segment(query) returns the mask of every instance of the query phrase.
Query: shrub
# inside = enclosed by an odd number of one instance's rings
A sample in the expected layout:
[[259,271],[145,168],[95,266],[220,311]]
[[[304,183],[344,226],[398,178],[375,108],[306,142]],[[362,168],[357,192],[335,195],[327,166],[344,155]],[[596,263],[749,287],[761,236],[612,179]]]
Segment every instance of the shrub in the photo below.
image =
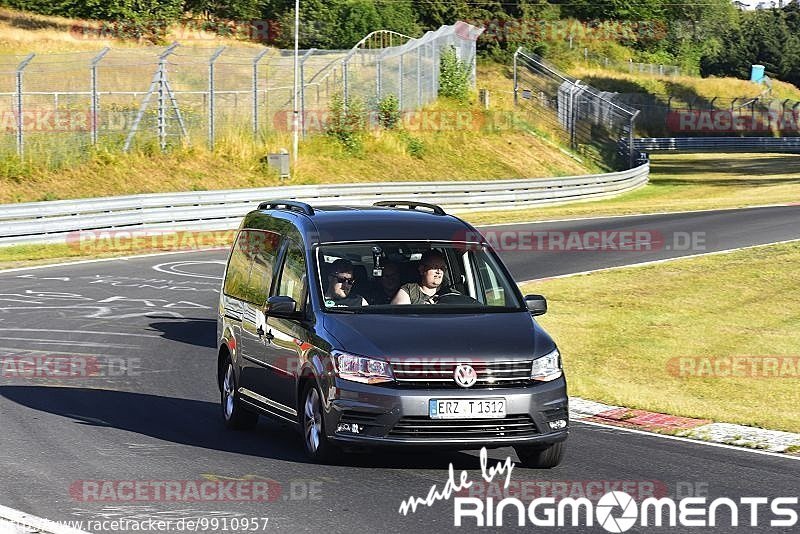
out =
[[440,69],[439,92],[440,96],[452,98],[462,103],[468,100],[470,87],[469,82],[471,74],[471,67],[464,62],[459,61],[455,48],[452,46],[442,51],[440,62]]
[[401,117],[398,98],[394,94],[390,94],[378,101],[377,106],[379,124],[386,129],[394,129],[400,120]]

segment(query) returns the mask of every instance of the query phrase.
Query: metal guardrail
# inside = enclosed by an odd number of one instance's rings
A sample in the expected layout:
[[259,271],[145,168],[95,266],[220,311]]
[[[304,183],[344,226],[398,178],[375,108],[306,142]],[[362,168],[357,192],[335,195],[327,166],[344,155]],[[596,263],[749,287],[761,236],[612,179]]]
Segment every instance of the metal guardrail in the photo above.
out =
[[800,137],[677,137],[675,138],[638,138],[633,141],[635,149],[645,152],[658,151],[707,152],[711,151],[734,152],[766,152],[789,153],[800,153]]
[[343,204],[369,205],[377,201],[397,198],[436,203],[452,212],[523,209],[538,206],[580,200],[588,200],[617,195],[645,185],[649,177],[649,164],[644,164],[636,168],[612,173],[547,179],[524,179],[481,181],[396,182],[360,184],[284,186],[266,188],[141,195],[0,205],[0,245],[53,242],[67,242],[81,231],[100,230],[202,230],[235,228],[246,213],[265,200],[276,198],[299,200],[319,205]]

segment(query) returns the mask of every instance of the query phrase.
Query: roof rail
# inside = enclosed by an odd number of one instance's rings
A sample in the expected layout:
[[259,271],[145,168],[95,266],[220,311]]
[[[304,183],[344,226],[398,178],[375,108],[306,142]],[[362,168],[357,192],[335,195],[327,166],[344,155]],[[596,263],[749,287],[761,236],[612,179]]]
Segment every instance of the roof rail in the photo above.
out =
[[436,215],[447,215],[445,211],[440,206],[428,203],[412,201],[381,201],[373,204],[374,206],[383,207],[405,207],[411,210],[415,210],[418,208],[425,208],[432,211]]
[[271,200],[263,202],[258,205],[258,210],[278,209],[282,209],[290,211],[297,211],[309,216],[314,215],[314,209],[309,204],[297,201],[283,200]]

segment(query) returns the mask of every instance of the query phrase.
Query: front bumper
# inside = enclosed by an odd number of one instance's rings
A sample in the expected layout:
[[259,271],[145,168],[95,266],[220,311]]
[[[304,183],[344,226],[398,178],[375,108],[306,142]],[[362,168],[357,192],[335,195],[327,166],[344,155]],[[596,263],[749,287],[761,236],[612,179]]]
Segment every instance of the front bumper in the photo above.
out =
[[[467,389],[415,389],[363,384],[337,379],[326,395],[328,401],[325,412],[325,428],[329,439],[344,445],[432,446],[439,448],[499,447],[518,444],[545,445],[567,439],[568,426],[556,429],[551,428],[550,421],[562,420],[568,423],[568,400],[564,376],[549,383],[533,383],[524,387]],[[433,420],[428,416],[429,399],[444,399],[449,398],[506,398],[506,419]],[[341,424],[349,425],[351,430],[338,430]],[[357,432],[352,431],[353,425],[357,425]]]

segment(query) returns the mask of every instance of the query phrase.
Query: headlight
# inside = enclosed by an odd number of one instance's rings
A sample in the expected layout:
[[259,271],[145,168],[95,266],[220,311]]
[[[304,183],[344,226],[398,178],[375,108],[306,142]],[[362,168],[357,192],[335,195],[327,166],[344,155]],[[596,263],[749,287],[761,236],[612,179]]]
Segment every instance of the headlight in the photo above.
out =
[[556,349],[550,353],[537,359],[533,360],[531,372],[531,380],[547,382],[559,378],[562,374],[561,360],[559,351]]
[[358,382],[372,384],[394,381],[394,377],[389,363],[385,361],[343,353],[336,353],[334,356],[338,376],[343,379]]

